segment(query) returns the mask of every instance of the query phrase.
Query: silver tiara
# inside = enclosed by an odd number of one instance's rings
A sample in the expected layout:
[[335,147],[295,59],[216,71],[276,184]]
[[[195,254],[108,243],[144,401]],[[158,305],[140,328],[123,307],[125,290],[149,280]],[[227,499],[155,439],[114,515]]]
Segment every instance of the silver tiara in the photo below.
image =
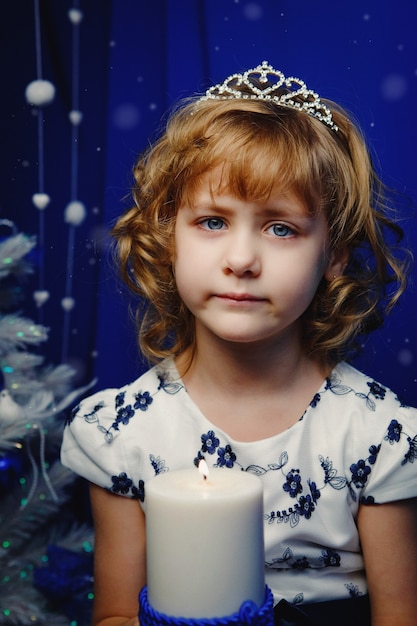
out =
[[211,87],[199,100],[220,99],[254,99],[271,101],[281,106],[304,112],[318,119],[334,131],[339,131],[338,126],[334,123],[330,109],[321,101],[319,95],[307,87],[304,81],[294,77],[286,77],[282,72],[273,68],[266,60],[262,64],[241,74],[237,73],[230,76],[222,83]]

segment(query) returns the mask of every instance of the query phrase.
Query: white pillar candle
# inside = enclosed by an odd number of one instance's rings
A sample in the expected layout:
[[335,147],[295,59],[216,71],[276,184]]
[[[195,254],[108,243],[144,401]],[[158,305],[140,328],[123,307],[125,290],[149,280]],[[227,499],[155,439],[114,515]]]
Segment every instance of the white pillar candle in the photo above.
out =
[[244,601],[251,600],[259,607],[263,605],[265,595],[263,517],[263,497],[262,484],[259,478],[241,471],[212,468],[206,479],[195,469],[175,471],[159,475],[146,484],[146,500],[147,589],[149,603],[157,611],[173,617],[198,618],[210,618],[227,616],[237,612]]

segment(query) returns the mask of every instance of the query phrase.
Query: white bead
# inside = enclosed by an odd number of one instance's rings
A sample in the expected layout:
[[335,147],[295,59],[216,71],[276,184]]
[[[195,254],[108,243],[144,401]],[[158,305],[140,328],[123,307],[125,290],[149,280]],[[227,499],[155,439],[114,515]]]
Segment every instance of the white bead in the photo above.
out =
[[44,80],[39,79],[31,82],[26,88],[25,93],[26,98],[29,103],[36,106],[42,106],[48,104],[52,102],[55,96],[55,87],[50,81]]
[[49,298],[50,297],[50,293],[46,290],[35,290],[33,294],[33,298],[38,308],[42,306]]
[[72,125],[77,126],[81,123],[83,115],[81,111],[77,110],[71,110],[69,113],[69,118]]
[[86,216],[86,210],[85,206],[82,202],[76,201],[71,201],[67,206],[65,210],[65,222],[70,224],[74,226],[79,226],[84,220]]
[[82,21],[83,17],[83,13],[79,10],[73,8],[68,11],[68,16],[70,20],[74,25],[78,24]]
[[50,201],[50,197],[48,194],[44,193],[36,193],[32,195],[32,201],[35,207],[40,210],[43,210],[49,205]]
[[68,312],[72,310],[74,308],[75,304],[75,300],[71,297],[64,297],[61,301],[61,305],[64,311]]

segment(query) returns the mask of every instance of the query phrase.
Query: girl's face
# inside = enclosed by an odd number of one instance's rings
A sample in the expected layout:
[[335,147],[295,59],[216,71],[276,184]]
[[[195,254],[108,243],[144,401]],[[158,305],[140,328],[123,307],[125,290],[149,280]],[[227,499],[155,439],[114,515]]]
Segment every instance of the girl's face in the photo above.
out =
[[322,214],[310,216],[302,202],[291,192],[281,193],[277,190],[265,201],[242,200],[220,187],[221,168],[204,175],[191,203],[180,206],[177,216],[175,236],[176,240],[175,277],[180,296],[195,318],[197,345],[201,331],[229,342],[271,342],[290,337],[299,337],[300,318],[310,304],[324,275],[330,279],[339,270],[329,259],[326,221]]

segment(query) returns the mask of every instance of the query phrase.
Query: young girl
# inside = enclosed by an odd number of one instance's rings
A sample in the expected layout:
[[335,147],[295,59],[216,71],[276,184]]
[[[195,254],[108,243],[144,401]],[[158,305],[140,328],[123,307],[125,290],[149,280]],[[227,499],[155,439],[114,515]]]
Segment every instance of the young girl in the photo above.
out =
[[393,392],[347,364],[360,337],[381,324],[383,310],[393,307],[404,288],[405,265],[391,251],[400,230],[390,219],[363,137],[343,110],[309,90],[300,79],[288,78],[265,62],[256,68],[233,76],[208,91],[205,96],[188,101],[171,116],[164,134],[135,166],[134,206],[121,217],[113,230],[123,277],[138,299],[139,342],[142,352],[155,364],[145,375],[121,389],[107,389],[83,401],[74,411],[64,431],[62,462],[89,480],[95,527],[95,626],[138,625],[138,593],[145,583],[145,545],[146,483],[158,473],[191,467],[200,458],[226,471],[249,471],[260,475],[264,488],[265,575],[275,600],[276,624],[371,624],[375,626],[411,626],[417,620],[417,463],[417,411],[402,405]]

